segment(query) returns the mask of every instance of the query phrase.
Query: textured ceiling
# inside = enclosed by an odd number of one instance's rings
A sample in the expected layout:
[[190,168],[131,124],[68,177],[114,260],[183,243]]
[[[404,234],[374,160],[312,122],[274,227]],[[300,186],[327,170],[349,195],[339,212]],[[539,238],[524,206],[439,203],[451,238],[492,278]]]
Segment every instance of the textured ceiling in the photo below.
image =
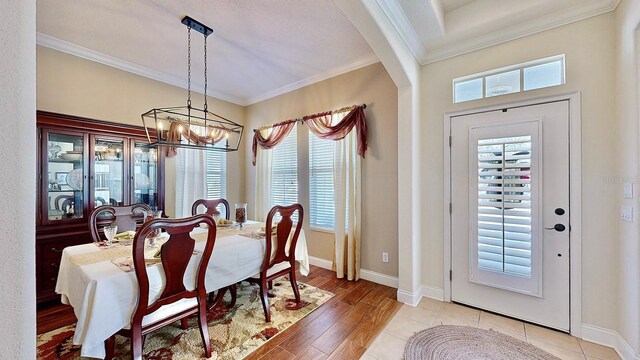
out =
[[[188,15],[214,29],[214,33],[208,40],[209,91],[222,97],[240,103],[249,103],[277,93],[279,89],[293,87],[308,80],[320,80],[323,75],[332,76],[349,69],[376,61],[375,55],[356,29],[334,4],[332,0],[275,0],[263,1],[241,0],[221,0],[209,1],[199,0],[177,1],[172,0],[118,1],[91,0],[75,1],[37,0],[37,31],[41,34],[159,73],[182,80],[186,80],[187,46],[187,28],[179,22],[184,15]],[[192,70],[195,84],[202,84],[203,58],[203,38],[200,33],[192,32]]]

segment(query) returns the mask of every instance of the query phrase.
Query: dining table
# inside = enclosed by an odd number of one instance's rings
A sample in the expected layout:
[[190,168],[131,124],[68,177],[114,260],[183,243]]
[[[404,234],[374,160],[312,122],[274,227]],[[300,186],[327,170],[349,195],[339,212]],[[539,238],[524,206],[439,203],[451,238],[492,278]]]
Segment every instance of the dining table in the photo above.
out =
[[[55,291],[60,294],[62,303],[71,305],[77,318],[73,341],[73,345],[81,345],[81,356],[96,358],[105,358],[104,341],[129,324],[137,303],[139,287],[131,264],[132,250],[131,244],[123,241],[114,244],[107,248],[97,243],[91,243],[67,247],[63,251]],[[263,223],[248,221],[242,226],[217,227],[215,245],[205,274],[205,287],[208,292],[219,290],[258,274],[265,258],[266,243]],[[161,263],[154,256],[163,242],[163,238],[160,234],[157,244],[145,246],[145,257],[150,286],[150,303],[158,298],[164,286],[164,274]],[[208,229],[197,227],[190,233],[195,242],[195,250],[189,263],[184,280],[185,288],[194,289],[196,271],[208,233]],[[301,275],[309,275],[309,259],[304,231],[301,229],[294,253]]]

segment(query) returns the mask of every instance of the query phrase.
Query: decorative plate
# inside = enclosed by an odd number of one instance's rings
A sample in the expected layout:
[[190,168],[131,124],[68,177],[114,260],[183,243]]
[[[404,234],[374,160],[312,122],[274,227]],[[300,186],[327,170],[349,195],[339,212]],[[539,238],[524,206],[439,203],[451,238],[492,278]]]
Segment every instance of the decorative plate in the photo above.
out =
[[83,170],[80,168],[71,171],[67,174],[66,178],[66,182],[72,189],[77,190],[82,190],[83,186]]

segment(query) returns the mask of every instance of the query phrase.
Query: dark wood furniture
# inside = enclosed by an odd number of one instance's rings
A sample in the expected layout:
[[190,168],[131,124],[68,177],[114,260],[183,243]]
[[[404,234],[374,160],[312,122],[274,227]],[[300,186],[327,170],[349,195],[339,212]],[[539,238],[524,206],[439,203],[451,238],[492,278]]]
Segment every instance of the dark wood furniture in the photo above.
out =
[[211,215],[220,215],[220,211],[216,208],[221,204],[225,207],[225,216],[228,221],[230,217],[230,206],[227,200],[223,198],[218,199],[200,199],[196,200],[192,206],[192,215],[196,215],[198,206],[203,205],[205,208],[205,213]]
[[[128,329],[122,329],[121,334],[131,337],[131,350],[133,360],[142,359],[143,340],[145,335],[151,332],[178,320],[182,320],[182,325],[186,328],[186,318],[197,313],[199,326],[205,349],[205,355],[208,359],[211,355],[211,348],[206,315],[207,311],[205,283],[205,276],[207,268],[214,246],[216,235],[216,226],[211,216],[203,214],[183,219],[159,219],[146,222],[138,231],[133,241],[133,259],[136,278],[139,286],[137,305]],[[157,230],[166,230],[170,239],[161,246],[161,262],[165,275],[166,281],[159,298],[150,304],[149,299],[150,286],[144,254],[146,236]],[[195,289],[187,290],[184,285],[184,276],[195,247],[195,240],[188,234],[201,223],[207,224],[209,230],[205,246],[197,270]],[[107,359],[111,359],[114,353],[115,335],[106,340]],[[177,303],[184,299],[194,299],[196,300],[169,310],[163,306]]]
[[[304,213],[301,204],[294,204],[287,206],[274,206],[267,215],[265,230],[266,230],[266,240],[265,257],[258,279],[250,282],[257,282],[260,287],[260,295],[265,315],[266,322],[270,322],[269,294],[268,291],[273,280],[284,275],[288,275],[295,297],[296,304],[300,304],[300,296],[296,279],[295,256],[295,249],[302,226]],[[292,215],[297,211],[298,213],[298,220],[289,247],[289,255],[286,254],[287,244],[293,226]],[[271,232],[273,220],[276,214],[280,214],[282,220],[277,224],[275,235]],[[272,248],[275,244],[275,251],[272,255]]]
[[[37,111],[38,160],[37,167],[36,251],[37,301],[41,303],[60,299],[54,291],[62,250],[67,246],[76,245],[92,241],[88,225],[89,213],[96,207],[104,204],[123,205],[142,203],[164,209],[164,158],[159,150],[146,148],[147,135],[143,127],[120,124],[46,112]],[[69,207],[71,214],[65,213]]]
[[145,220],[145,211],[148,215],[152,209],[146,204],[133,204],[135,205],[120,206],[103,205],[95,208],[89,215],[89,230],[93,241],[96,242],[102,241],[103,238],[100,234],[100,230],[107,225],[113,225],[118,227],[118,233],[129,231],[135,231]]

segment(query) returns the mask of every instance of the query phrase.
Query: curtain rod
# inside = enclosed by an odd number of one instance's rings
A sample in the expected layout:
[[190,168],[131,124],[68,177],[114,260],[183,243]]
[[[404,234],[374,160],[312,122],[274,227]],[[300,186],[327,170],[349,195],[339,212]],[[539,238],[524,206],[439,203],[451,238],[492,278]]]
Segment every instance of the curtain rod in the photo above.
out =
[[299,118],[292,119],[269,125],[266,125],[253,130],[254,133],[259,131],[281,125],[288,124],[294,122],[304,123],[305,120],[316,117],[321,114],[329,113],[334,114],[350,111],[361,106],[364,110],[368,106],[365,104],[361,105],[354,105],[345,107],[327,112],[310,115]]

